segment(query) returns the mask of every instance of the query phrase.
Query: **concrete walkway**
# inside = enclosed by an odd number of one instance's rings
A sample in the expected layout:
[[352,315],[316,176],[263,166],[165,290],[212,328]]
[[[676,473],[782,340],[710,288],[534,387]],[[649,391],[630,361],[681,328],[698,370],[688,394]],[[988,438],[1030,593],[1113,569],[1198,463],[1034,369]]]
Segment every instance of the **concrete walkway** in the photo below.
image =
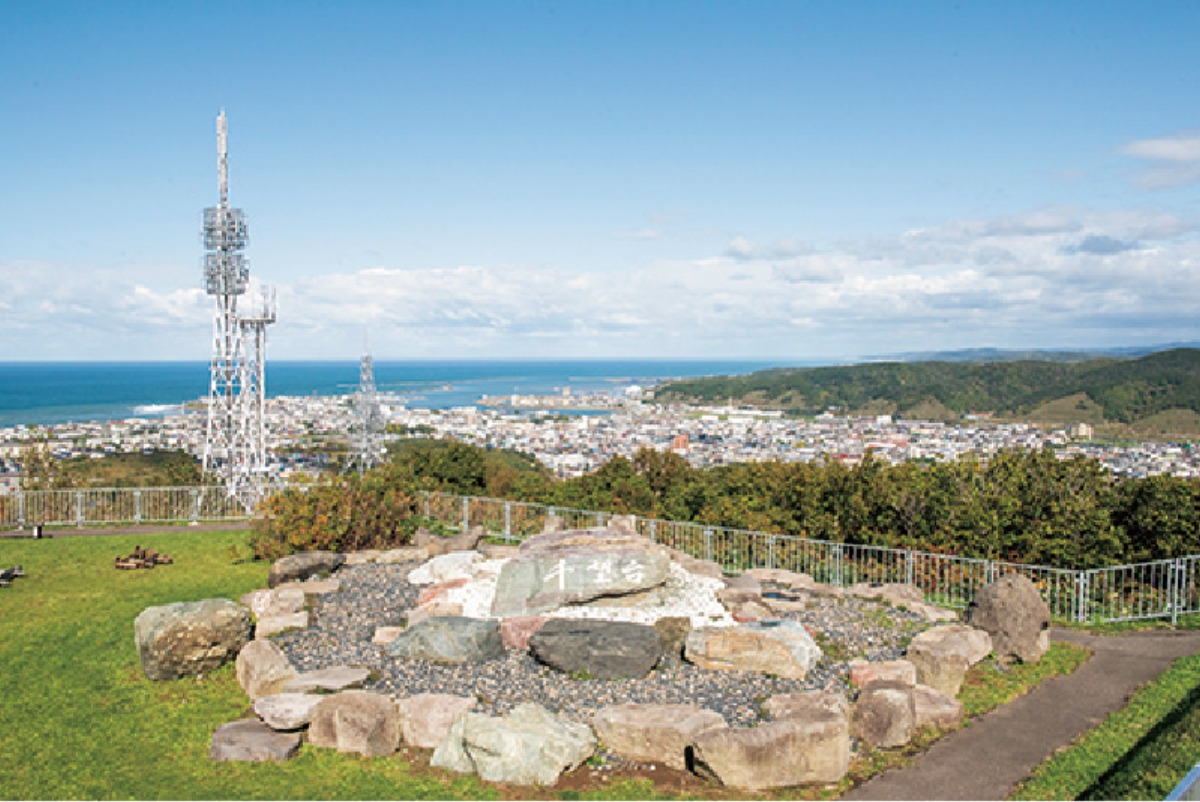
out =
[[[187,532],[194,533],[209,531],[249,530],[252,522],[246,520],[227,522],[202,522],[192,525],[149,524],[117,526],[99,526],[79,528],[47,528],[43,531],[46,537],[98,536],[136,534],[154,534]],[[32,527],[21,529],[0,531],[0,538],[25,539],[32,539]]]
[[1149,631],[1120,636],[1097,636],[1066,630],[1053,630],[1053,639],[1079,644],[1094,650],[1094,656],[1073,674],[1048,680],[1035,690],[973,721],[969,726],[943,737],[909,766],[886,771],[841,797],[847,800],[1003,800],[1047,757],[1122,707],[1134,690],[1159,675],[1177,658],[1200,651],[1200,632]]

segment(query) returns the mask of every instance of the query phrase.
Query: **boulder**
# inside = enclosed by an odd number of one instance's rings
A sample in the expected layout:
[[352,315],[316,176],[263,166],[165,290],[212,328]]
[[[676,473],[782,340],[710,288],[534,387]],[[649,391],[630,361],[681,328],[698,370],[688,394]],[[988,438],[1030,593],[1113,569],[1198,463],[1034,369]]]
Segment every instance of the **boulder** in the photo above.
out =
[[724,718],[716,712],[687,704],[638,704],[629,703],[600,708],[592,715],[591,723],[599,742],[611,751],[629,760],[646,763],[661,764],[680,770],[687,770],[685,753],[696,737],[707,731],[727,727]]
[[342,554],[326,551],[314,551],[290,555],[279,559],[272,565],[268,577],[268,587],[275,588],[286,583],[303,581],[313,577],[323,579],[343,564],[346,558]]
[[423,606],[405,612],[405,622],[409,628],[429,619],[451,617],[461,617],[464,611],[462,603],[441,601],[433,601]]
[[449,664],[472,663],[502,658],[505,654],[498,621],[467,618],[459,616],[446,616],[426,619],[410,627],[398,636],[387,648],[388,654],[399,659],[408,660],[424,660],[437,663]]
[[392,755],[399,747],[401,738],[400,717],[395,705],[389,697],[368,691],[348,690],[324,697],[312,710],[307,740],[315,746],[333,748],[341,752],[353,752],[369,757]]
[[259,618],[255,625],[254,632],[256,639],[264,639],[291,630],[308,628],[309,622],[309,613],[305,611],[295,612],[296,613],[265,616]]
[[860,659],[854,659],[849,662],[849,678],[852,684],[860,688],[876,680],[898,681],[910,685],[916,685],[916,667],[909,660],[879,661],[868,661]]
[[844,694],[839,691],[812,690],[812,691],[773,695],[763,703],[763,712],[773,719],[780,719],[792,716],[811,716],[822,711],[847,719],[849,715],[849,704]]
[[662,654],[658,633],[652,626],[627,622],[586,619],[550,619],[529,640],[530,653],[541,662],[565,673],[582,672],[599,679],[642,678],[657,664]]
[[692,623],[690,618],[685,616],[670,616],[657,619],[653,625],[658,635],[662,653],[661,663],[668,666],[676,665],[681,662],[688,635],[692,629]]
[[788,620],[774,620],[729,627],[707,627],[692,630],[687,639],[684,658],[704,669],[732,671],[752,671],[792,679],[803,678],[822,657],[821,650],[800,623]]
[[260,697],[254,700],[253,707],[254,712],[267,726],[277,731],[289,731],[301,729],[309,724],[313,708],[325,697],[317,694],[289,693],[280,693]]
[[435,556],[412,571],[407,576],[409,583],[419,585],[435,585],[456,580],[467,581],[473,577],[484,559],[480,553],[475,551],[454,551]]
[[669,549],[669,558],[689,573],[710,578],[725,579],[725,569],[719,563],[694,557],[678,550]]
[[988,632],[992,641],[992,650],[1001,661],[1037,662],[1044,655],[1049,646],[1050,609],[1031,580],[1019,574],[1007,574],[978,590],[964,614],[964,620],[972,626]]
[[503,644],[506,648],[524,651],[529,650],[529,639],[542,628],[549,619],[543,616],[521,616],[503,619],[500,623],[500,631]]
[[431,558],[454,552],[465,552],[473,550],[481,539],[487,536],[483,526],[475,526],[453,536],[444,536],[438,535],[424,528],[418,528],[413,538],[413,544],[416,548],[425,549]]
[[933,726],[942,730],[951,730],[961,723],[964,713],[963,705],[957,700],[933,688],[923,685],[916,685],[913,689],[915,727]]
[[306,596],[303,590],[292,585],[269,589],[263,589],[244,594],[240,599],[240,603],[250,609],[256,619],[272,616],[292,614],[303,610],[306,602]]
[[208,599],[195,602],[185,602],[145,608],[134,621],[136,644],[145,677],[152,680],[167,680],[205,674],[236,658],[238,653],[251,639],[251,614],[249,610],[227,599]]
[[663,550],[646,539],[618,531],[600,530],[576,530],[533,536],[522,544],[517,555],[501,567],[491,614],[502,617],[547,612],[565,604],[583,602],[608,596],[619,596],[647,590],[662,585],[668,577],[670,562]]
[[452,724],[472,709],[476,703],[474,698],[446,694],[424,693],[398,700],[396,706],[399,714],[402,739],[405,744],[415,747],[433,749],[446,738]]
[[828,784],[838,782],[848,771],[850,756],[850,740],[845,716],[822,710],[814,710],[806,715],[796,715],[750,728],[727,728],[710,730],[696,737],[693,747],[695,769],[700,775],[715,778],[727,786],[756,790],[784,787],[812,783]]
[[863,687],[853,708],[851,718],[851,731],[858,738],[875,747],[892,748],[907,744],[911,739],[916,727],[916,718],[913,686],[900,682],[878,680]]
[[986,657],[991,649],[990,638],[986,632],[962,625],[951,624],[934,627],[916,635],[907,648],[906,659],[915,666],[918,683],[930,686],[950,696],[957,696],[968,668]]
[[297,693],[320,692],[331,693],[359,687],[371,676],[369,669],[344,666],[333,667],[305,672],[298,675],[283,686],[283,692]]
[[217,762],[232,761],[260,762],[271,761],[285,761],[295,756],[299,749],[302,738],[301,733],[285,733],[275,731],[257,719],[243,719],[223,725],[215,731],[210,744],[210,759]]
[[557,781],[562,772],[579,765],[595,752],[596,740],[589,727],[560,718],[535,703],[527,702],[518,705],[508,716],[497,718],[475,713],[467,713],[452,725],[448,734],[432,755],[431,765],[463,773],[476,772],[485,780],[523,785],[550,785]]
[[252,701],[261,697],[279,693],[287,683],[297,677],[297,672],[281,649],[274,643],[268,640],[253,640],[241,649],[236,659],[235,669],[237,681],[247,695]]

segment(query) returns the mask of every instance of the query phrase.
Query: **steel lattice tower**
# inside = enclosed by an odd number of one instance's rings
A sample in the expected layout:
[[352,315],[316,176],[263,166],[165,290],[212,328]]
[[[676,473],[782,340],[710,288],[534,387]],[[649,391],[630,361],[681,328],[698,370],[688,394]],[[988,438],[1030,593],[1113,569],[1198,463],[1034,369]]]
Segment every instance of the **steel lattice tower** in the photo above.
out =
[[261,314],[239,319],[237,298],[246,292],[249,282],[249,264],[243,253],[248,241],[248,229],[243,211],[228,205],[227,123],[223,109],[217,119],[219,205],[203,211],[204,273],[206,293],[214,297],[213,344],[203,469],[216,472],[224,479],[229,496],[238,498],[249,510],[260,496],[267,463],[262,413],[265,326],[275,320],[274,304],[265,299]]
[[360,384],[354,400],[355,414],[351,447],[356,449],[347,464],[348,469],[357,468],[360,475],[381,462],[384,454],[382,439],[383,417],[374,380],[372,356],[365,354],[360,361]]

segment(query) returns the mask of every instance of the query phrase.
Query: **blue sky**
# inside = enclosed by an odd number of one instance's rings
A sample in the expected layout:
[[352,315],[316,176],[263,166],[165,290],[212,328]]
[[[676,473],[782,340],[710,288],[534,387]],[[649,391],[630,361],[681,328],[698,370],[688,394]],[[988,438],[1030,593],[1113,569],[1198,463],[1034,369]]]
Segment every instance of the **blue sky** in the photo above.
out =
[[199,212],[216,201],[214,118],[223,106],[229,117],[231,202],[250,217],[252,277],[278,289],[279,321],[269,333],[271,358],[353,358],[362,351],[364,329],[377,357],[679,357],[844,358],[897,351],[977,347],[1103,347],[1200,340],[1200,108],[1198,104],[1200,3],[713,2],[29,2],[0,2],[0,148],[0,353],[3,359],[206,359],[212,306],[200,283]]

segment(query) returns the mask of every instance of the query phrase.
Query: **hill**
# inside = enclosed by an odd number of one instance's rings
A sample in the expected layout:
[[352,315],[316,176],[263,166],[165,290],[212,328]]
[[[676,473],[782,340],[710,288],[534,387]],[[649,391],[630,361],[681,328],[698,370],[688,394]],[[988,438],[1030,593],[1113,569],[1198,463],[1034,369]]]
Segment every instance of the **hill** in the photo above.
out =
[[724,403],[730,400],[743,404],[784,409],[793,414],[812,415],[831,409],[846,414],[894,414],[902,417],[927,418],[940,411],[942,419],[956,419],[967,414],[992,414],[1002,418],[1036,420],[1049,423],[1093,422],[1139,432],[1143,423],[1161,433],[1164,421],[1192,431],[1200,411],[1200,349],[1180,348],[1133,359],[1101,358],[1078,362],[1034,360],[971,363],[961,362],[886,362],[832,367],[771,369],[743,376],[705,378],[667,383],[656,389],[655,397],[663,402]]

